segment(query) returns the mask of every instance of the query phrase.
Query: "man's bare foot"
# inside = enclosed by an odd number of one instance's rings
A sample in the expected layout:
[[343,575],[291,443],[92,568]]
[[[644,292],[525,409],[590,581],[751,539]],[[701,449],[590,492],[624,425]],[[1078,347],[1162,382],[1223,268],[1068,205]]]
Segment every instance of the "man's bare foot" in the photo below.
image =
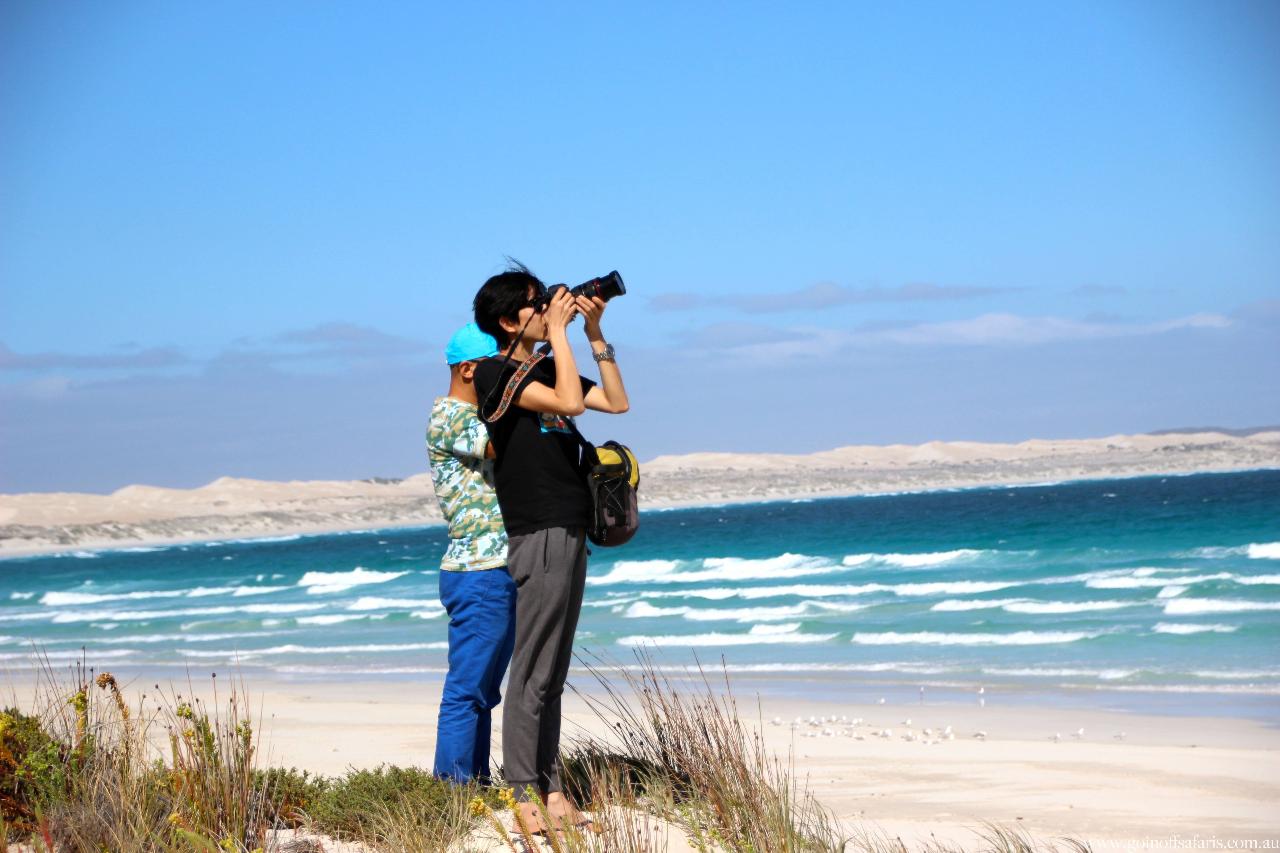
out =
[[585,826],[591,822],[560,792],[552,792],[547,797],[547,811],[550,818],[556,828],[569,828]]
[[512,831],[517,834],[529,833],[534,834],[546,832],[549,828],[544,820],[538,804],[534,802],[519,802],[516,807],[516,811],[513,815],[513,824]]

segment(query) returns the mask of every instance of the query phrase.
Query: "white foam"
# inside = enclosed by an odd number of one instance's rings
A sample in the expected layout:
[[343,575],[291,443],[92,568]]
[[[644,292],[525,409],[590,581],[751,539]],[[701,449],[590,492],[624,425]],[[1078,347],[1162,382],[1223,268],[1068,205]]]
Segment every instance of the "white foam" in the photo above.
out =
[[402,599],[367,596],[363,596],[347,606],[347,610],[355,611],[374,610],[411,610],[420,608],[437,609],[444,609],[438,601],[427,599]]
[[347,666],[318,666],[297,664],[299,665],[288,665],[272,666],[271,669],[276,672],[294,674],[354,674],[363,676],[368,675],[397,674],[444,674],[448,672],[447,667],[373,667],[362,665],[357,667]]
[[1012,603],[1002,606],[1007,612],[1027,614],[1058,614],[1114,610],[1140,605],[1147,602],[1105,601],[1079,602],[1059,602],[1053,601],[1047,602],[1027,601]]
[[1206,678],[1235,679],[1251,679],[1280,677],[1280,670],[1274,669],[1270,670],[1214,670],[1210,671],[1200,670],[1193,671],[1189,674],[1197,677]]
[[682,616],[691,611],[690,607],[686,606],[662,608],[653,606],[643,601],[637,601],[627,606],[620,604],[616,607],[616,611],[622,611],[625,618],[655,618],[675,616]]
[[1210,546],[1193,549],[1187,556],[1198,558],[1214,559],[1246,554],[1247,550],[1245,547],[1232,547]]
[[930,609],[934,611],[964,611],[999,608],[1012,604],[1026,601],[1026,599],[948,599],[932,605]]
[[414,611],[410,613],[410,617],[428,620],[435,619],[445,615],[446,611],[443,607],[435,610],[424,610]]
[[1144,692],[1189,693],[1243,694],[1266,695],[1280,695],[1280,685],[1275,684],[1265,685],[1247,684],[1249,685],[1116,685],[1108,688],[1119,691]]
[[1161,623],[1154,625],[1153,632],[1185,635],[1205,632],[1228,633],[1238,630],[1238,626],[1215,624]]
[[800,644],[825,642],[835,638],[838,634],[803,634],[798,632],[799,622],[787,625],[765,626],[755,626],[745,634],[712,633],[708,634],[668,636],[626,636],[618,639],[617,644],[625,646],[723,646],[769,644]]
[[112,601],[135,600],[182,597],[186,592],[182,590],[175,591],[139,591],[124,593],[97,594],[93,593],[65,592],[46,592],[40,598],[39,603],[48,607],[71,606],[102,603]]
[[1187,591],[1188,587],[1175,585],[1172,585],[1161,588],[1157,595],[1157,599],[1165,599],[1175,597]]
[[26,600],[35,596],[36,592],[12,592],[10,595],[10,600]]
[[1280,602],[1259,602],[1235,600],[1174,598],[1164,603],[1164,611],[1165,615],[1181,615],[1246,612],[1255,611],[1280,611]]
[[272,614],[284,614],[311,611],[319,609],[324,605],[302,603],[297,604],[252,604],[239,606],[232,609],[241,612],[255,614],[267,613]]
[[1085,585],[1091,588],[1106,589],[1118,589],[1163,587],[1174,581],[1180,585],[1187,585],[1214,580],[1231,580],[1234,576],[1227,571],[1214,574],[1168,578],[1144,577],[1140,576],[1102,577],[1097,577],[1086,580]]
[[1280,585],[1280,574],[1274,574],[1270,575],[1242,576],[1237,576],[1233,579],[1239,584],[1252,585]]
[[776,625],[759,625],[753,626],[748,633],[755,635],[766,635],[789,634],[797,632],[801,626],[799,622]]
[[945,582],[905,584],[892,585],[884,588],[897,595],[904,596],[949,595],[959,595],[994,591],[1022,585],[1024,585],[1020,582],[949,581]]
[[921,632],[904,633],[894,632],[872,633],[855,633],[851,642],[869,645],[915,644],[938,645],[1026,645],[1066,643],[1101,636],[1101,632],[1043,632],[1021,631],[1007,634],[981,633],[955,633]]
[[865,609],[871,605],[839,602],[828,602],[816,600],[803,602],[808,608],[816,610],[832,612],[853,612]]
[[299,617],[295,620],[298,625],[332,625],[352,621],[365,620],[369,618],[369,614],[324,614],[312,616]]
[[[725,671],[742,673],[797,672],[901,672],[913,674],[939,674],[952,671],[944,667],[913,663],[886,662],[882,663],[853,664],[831,663],[788,663],[722,664]],[[638,667],[624,666],[619,669],[640,671]]]
[[[185,634],[151,634],[139,636],[133,636],[98,638],[92,640],[91,645],[107,644],[112,645],[137,643],[138,644],[149,644],[165,642],[177,642],[194,643],[271,636],[276,636],[283,632],[275,631],[251,631],[246,632],[195,635]],[[118,624],[109,627],[118,628]]]
[[30,658],[47,659],[51,661],[71,661],[83,659],[90,663],[100,659],[117,659],[139,654],[136,650],[129,649],[117,650],[100,650],[91,652],[78,649],[72,650],[47,650],[10,653],[0,653],[0,660],[19,660]]
[[409,572],[389,572],[373,571],[357,566],[354,570],[343,572],[331,572],[311,571],[304,574],[296,585],[306,587],[309,594],[325,594],[344,591],[360,585],[385,583],[403,576]]
[[718,610],[710,609],[690,609],[684,615],[686,619],[697,621],[707,621],[732,620],[751,623],[790,618],[802,615],[807,611],[804,604],[789,606],[733,609]]
[[[113,601],[177,598],[198,598],[225,595],[236,597],[272,593],[289,589],[289,587],[237,586],[235,587],[196,587],[191,589],[171,590],[147,590],[117,593],[95,593],[50,591],[43,594],[40,599],[40,604],[51,607],[72,606],[103,603]],[[34,593],[26,593],[24,597],[30,598]]]
[[587,583],[604,584],[635,582],[645,582],[671,575],[679,565],[679,561],[671,560],[654,559],[641,561],[619,561],[614,564],[612,570],[605,575],[595,578],[589,578]]
[[316,604],[283,604],[271,605],[263,604],[236,607],[223,606],[169,610],[160,610],[118,611],[114,610],[57,612],[53,615],[51,621],[55,623],[131,621],[142,621],[189,616],[211,616],[238,613],[292,613],[321,609],[324,605]]
[[625,618],[655,618],[679,616],[692,621],[733,621],[752,623],[794,618],[816,612],[851,612],[864,609],[865,605],[816,601],[805,601],[798,604],[769,607],[715,609],[685,606],[669,607],[656,607],[641,600],[628,605],[620,604],[614,607],[614,612],[622,612]]
[[759,587],[725,588],[712,588],[699,590],[646,592],[646,597],[668,597],[689,598],[694,597],[718,600],[735,597],[754,599],[790,596],[805,598],[823,598],[861,595],[878,592],[890,592],[904,596],[979,593],[1024,585],[1020,582],[949,581],[943,582],[887,585],[878,583],[856,584],[799,584]]
[[1246,554],[1251,559],[1273,559],[1280,560],[1280,542],[1273,542],[1269,543],[1252,543],[1246,546]]
[[984,674],[1020,677],[1094,677],[1103,680],[1117,680],[1127,678],[1137,674],[1140,670],[1126,669],[1102,669],[1098,670],[1071,668],[996,667],[983,667],[979,670]]
[[919,568],[945,564],[960,560],[966,560],[978,557],[988,552],[972,549],[957,549],[948,551],[913,554],[896,553],[851,555],[845,558],[845,566],[859,565],[869,560],[883,563],[901,568]]
[[[291,535],[270,536],[209,541],[204,543],[206,547],[217,547],[228,544],[251,544],[270,543],[289,542],[298,540],[302,538],[302,534],[289,534]],[[321,534],[324,535],[340,535],[336,532],[332,534]]]
[[185,592],[185,597],[199,598],[220,595],[227,595],[234,592],[235,587],[197,587]]
[[178,653],[188,657],[207,658],[237,658],[244,659],[260,657],[266,655],[299,654],[331,654],[396,652],[447,649],[447,642],[397,644],[373,644],[317,647],[289,644],[261,649],[227,650],[195,650],[179,649]]
[[624,582],[675,583],[695,583],[711,581],[734,581],[799,577],[840,571],[841,567],[824,558],[797,554],[785,553],[776,557],[756,559],[730,557],[722,558],[707,558],[701,561],[702,570],[678,571],[667,566],[670,561],[623,562],[615,565],[614,571],[597,578],[588,577],[588,584],[603,585]]

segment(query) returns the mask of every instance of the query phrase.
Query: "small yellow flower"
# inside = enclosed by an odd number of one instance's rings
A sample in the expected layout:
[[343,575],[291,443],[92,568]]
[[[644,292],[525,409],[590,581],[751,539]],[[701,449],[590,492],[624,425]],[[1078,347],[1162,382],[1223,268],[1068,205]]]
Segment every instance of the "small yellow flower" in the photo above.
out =
[[232,851],[237,851],[238,845],[232,838],[228,837],[221,840],[219,845],[223,850]]
[[177,827],[181,825],[183,821],[181,814],[175,811],[176,812],[171,812],[167,819],[168,824],[173,827]]
[[515,789],[510,788],[504,788],[499,793],[499,798],[506,809],[514,810],[516,807]]
[[194,713],[189,703],[181,703],[176,708],[175,713],[177,717],[185,719],[193,719]]
[[475,797],[470,801],[469,810],[473,817],[482,817],[488,810],[488,808],[484,801],[479,797]]

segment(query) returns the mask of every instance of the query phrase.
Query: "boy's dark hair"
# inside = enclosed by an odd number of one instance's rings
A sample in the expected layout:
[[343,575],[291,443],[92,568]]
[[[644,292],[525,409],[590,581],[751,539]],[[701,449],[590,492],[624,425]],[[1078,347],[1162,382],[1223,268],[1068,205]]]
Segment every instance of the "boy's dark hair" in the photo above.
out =
[[521,309],[528,305],[529,289],[532,285],[538,293],[546,287],[529,269],[519,262],[509,258],[506,271],[488,278],[476,295],[473,304],[475,322],[480,329],[493,337],[503,350],[511,344],[511,340],[499,321],[502,317],[516,319]]

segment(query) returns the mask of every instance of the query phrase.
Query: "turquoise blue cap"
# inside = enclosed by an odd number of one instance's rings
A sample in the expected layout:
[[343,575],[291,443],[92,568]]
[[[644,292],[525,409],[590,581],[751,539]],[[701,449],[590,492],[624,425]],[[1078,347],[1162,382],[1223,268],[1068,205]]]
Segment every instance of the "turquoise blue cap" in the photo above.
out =
[[498,351],[497,343],[492,336],[482,331],[473,321],[459,329],[450,339],[445,349],[446,363],[451,366],[467,361],[474,360],[496,355]]

